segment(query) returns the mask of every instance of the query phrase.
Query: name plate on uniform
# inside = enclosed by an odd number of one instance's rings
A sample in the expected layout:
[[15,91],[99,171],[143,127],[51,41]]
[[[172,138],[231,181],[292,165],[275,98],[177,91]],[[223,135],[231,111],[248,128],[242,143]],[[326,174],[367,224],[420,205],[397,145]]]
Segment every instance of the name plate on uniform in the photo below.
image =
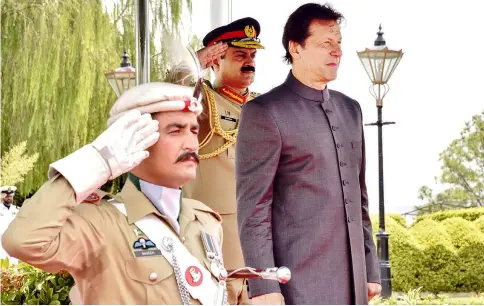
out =
[[134,251],[135,257],[139,257],[152,256],[160,256],[162,255],[161,250],[157,249],[152,249],[154,250],[142,250]]
[[233,122],[237,122],[237,119],[227,116],[221,115],[221,119]]

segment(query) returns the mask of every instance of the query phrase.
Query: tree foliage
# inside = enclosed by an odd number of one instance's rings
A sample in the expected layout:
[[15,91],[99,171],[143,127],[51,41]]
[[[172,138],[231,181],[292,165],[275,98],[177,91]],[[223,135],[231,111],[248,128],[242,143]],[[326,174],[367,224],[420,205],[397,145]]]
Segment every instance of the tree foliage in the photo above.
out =
[[[124,47],[134,55],[134,0],[118,0],[109,12],[106,7],[106,2],[99,0],[2,0],[1,5],[1,55],[2,59],[1,156],[14,144],[20,140],[28,142],[27,154],[39,154],[38,162],[33,170],[26,175],[24,183],[19,188],[19,192],[25,194],[38,188],[45,181],[48,164],[65,156],[91,141],[105,129],[108,112],[116,98],[103,74],[119,66],[121,53]],[[151,0],[151,8],[153,15],[151,49],[151,80],[161,80],[163,72],[163,50],[156,49],[164,35],[178,34],[184,7],[191,13],[191,0]]]
[[467,122],[459,138],[454,140],[450,144],[440,155],[442,173],[438,179],[446,188],[442,193],[434,194],[432,189],[427,186],[422,186],[419,191],[419,198],[427,202],[424,206],[420,208],[423,213],[460,207],[469,207],[484,206],[484,110],[479,114],[473,116],[471,121]]
[[0,186],[8,185],[9,186],[15,186],[15,185],[23,182],[26,174],[31,171],[34,165],[38,158],[38,152],[30,156],[25,155],[27,144],[25,141],[14,146],[7,152],[3,158],[0,158]]

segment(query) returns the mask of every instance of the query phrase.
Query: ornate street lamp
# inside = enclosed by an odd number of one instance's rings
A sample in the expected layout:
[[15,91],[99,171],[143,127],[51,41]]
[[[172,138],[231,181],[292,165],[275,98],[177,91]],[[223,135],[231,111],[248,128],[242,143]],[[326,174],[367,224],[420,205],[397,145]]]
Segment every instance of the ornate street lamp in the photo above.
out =
[[392,50],[387,47],[384,39],[381,25],[380,25],[377,38],[374,43],[374,48],[370,49],[367,48],[363,51],[357,53],[360,60],[372,83],[369,90],[376,100],[376,104],[378,113],[378,118],[377,122],[365,125],[378,126],[378,141],[379,163],[379,232],[376,234],[377,238],[377,248],[381,274],[382,290],[381,296],[384,298],[390,297],[392,293],[391,276],[391,272],[389,258],[389,247],[388,243],[389,235],[385,229],[384,206],[384,190],[383,167],[383,153],[382,126],[392,124],[396,122],[382,122],[382,115],[383,99],[388,92],[389,88],[387,83],[400,61],[403,55],[402,50]]
[[118,97],[120,97],[124,91],[136,86],[136,75],[135,68],[131,66],[131,64],[129,61],[129,56],[125,49],[122,57],[122,61],[119,67],[114,70],[110,72],[106,72],[105,76]]

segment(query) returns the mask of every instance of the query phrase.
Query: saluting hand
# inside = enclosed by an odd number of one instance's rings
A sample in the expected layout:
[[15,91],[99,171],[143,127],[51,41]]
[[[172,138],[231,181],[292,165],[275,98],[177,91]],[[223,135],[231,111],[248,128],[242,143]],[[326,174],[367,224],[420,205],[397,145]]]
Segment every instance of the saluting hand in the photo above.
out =
[[160,124],[157,121],[152,119],[151,114],[141,114],[139,110],[133,110],[128,112],[117,120],[91,144],[97,149],[97,150],[106,162],[110,169],[111,173],[110,179],[113,179],[120,175],[129,171],[139,165],[143,160],[149,156],[147,149],[158,141],[159,137],[158,129]]
[[214,59],[215,60],[219,58],[225,54],[228,48],[228,44],[226,43],[217,43],[217,44],[203,48],[198,51],[197,52],[197,56],[200,63],[203,69],[211,67],[214,63]]

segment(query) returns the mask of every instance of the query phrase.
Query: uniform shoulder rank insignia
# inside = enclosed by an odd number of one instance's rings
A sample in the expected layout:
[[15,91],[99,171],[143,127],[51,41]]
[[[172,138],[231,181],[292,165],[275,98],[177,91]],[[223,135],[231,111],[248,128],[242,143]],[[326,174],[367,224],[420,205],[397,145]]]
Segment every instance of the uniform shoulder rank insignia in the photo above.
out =
[[255,98],[261,95],[260,93],[254,92],[250,92],[250,95],[254,98]]
[[82,202],[91,203],[95,203],[99,201],[100,200],[100,196],[96,193],[92,193]]
[[138,240],[134,242],[133,247],[133,248],[137,249],[141,248],[145,250],[151,247],[155,247],[155,245],[151,240],[142,238],[139,238]]

